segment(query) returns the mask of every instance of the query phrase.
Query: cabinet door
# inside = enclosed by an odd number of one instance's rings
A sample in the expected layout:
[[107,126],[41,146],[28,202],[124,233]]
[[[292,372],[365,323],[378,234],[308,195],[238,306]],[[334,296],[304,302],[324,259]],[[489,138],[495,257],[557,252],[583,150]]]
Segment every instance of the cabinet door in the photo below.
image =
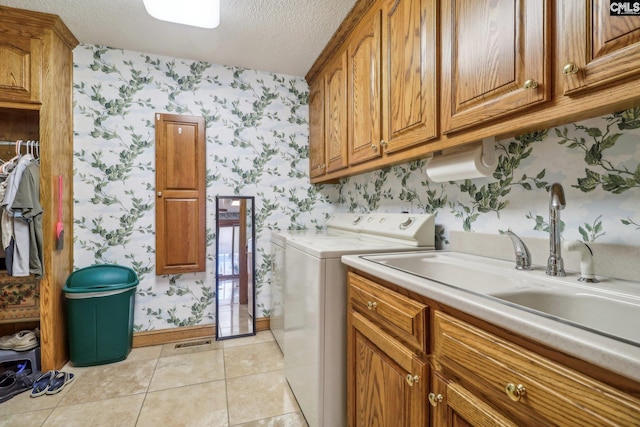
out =
[[41,98],[42,62],[42,40],[38,38],[29,38],[17,33],[17,29],[10,29],[0,32],[0,100],[15,102],[39,102]]
[[321,77],[310,85],[309,102],[309,173],[311,178],[323,175],[326,167],[325,156],[325,139],[324,116],[324,79]]
[[206,243],[205,214],[206,210],[205,129],[204,117],[198,116],[156,114],[156,189],[157,193],[156,204],[156,271],[157,275],[205,271]]
[[434,427],[513,427],[518,426],[493,408],[455,382],[449,381],[437,374],[432,379],[431,391],[428,396],[428,400],[433,408],[431,424]]
[[637,65],[640,61],[640,16],[610,16],[610,0],[566,0],[562,2],[564,26],[561,37],[562,55],[562,63],[558,66],[563,67],[564,81],[564,94],[571,94],[640,74],[640,69]]
[[348,320],[348,367],[347,371],[348,393],[348,426],[353,427],[384,427],[388,426],[401,427],[426,427],[428,422],[428,412],[425,408],[426,396],[429,381],[427,365],[411,351],[385,333],[374,324],[355,312],[350,312]]
[[338,54],[329,65],[325,77],[325,134],[327,173],[336,171],[348,167],[347,142],[347,54],[345,50],[344,52]]
[[383,102],[382,106],[383,148],[386,153],[390,153],[425,142],[437,136],[437,60],[437,28],[436,24],[437,4],[435,0],[387,0],[384,5],[382,21],[382,63],[383,79],[382,84]]
[[548,41],[549,35],[549,9],[548,0],[442,0],[442,48],[443,52],[442,77],[443,86],[442,99],[443,133],[465,128],[526,109],[546,101],[550,98]]
[[381,124],[380,120],[381,112],[381,62],[380,58],[381,46],[380,38],[381,16],[380,10],[376,8],[360,22],[350,39],[348,50],[348,98],[349,106],[348,110],[349,118],[348,132],[349,164],[355,164],[379,157],[381,153],[380,143],[381,137]]

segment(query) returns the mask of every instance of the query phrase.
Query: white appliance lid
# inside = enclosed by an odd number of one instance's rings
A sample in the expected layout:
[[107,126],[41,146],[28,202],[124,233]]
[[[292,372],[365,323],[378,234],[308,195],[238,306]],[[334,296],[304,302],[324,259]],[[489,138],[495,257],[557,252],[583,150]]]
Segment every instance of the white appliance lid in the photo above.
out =
[[365,214],[351,213],[337,213],[327,221],[327,232],[340,233],[351,235],[357,235],[363,239],[379,239],[395,243],[419,247],[435,247],[435,216],[430,214],[386,213],[369,213]]

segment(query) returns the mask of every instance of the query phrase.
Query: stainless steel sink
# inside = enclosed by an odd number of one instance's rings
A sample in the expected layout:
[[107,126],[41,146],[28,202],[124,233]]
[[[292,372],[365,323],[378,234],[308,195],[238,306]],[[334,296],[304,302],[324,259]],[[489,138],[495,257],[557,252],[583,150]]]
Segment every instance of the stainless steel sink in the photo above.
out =
[[507,266],[511,264],[504,261],[449,252],[419,252],[417,253],[403,253],[365,256],[364,259],[378,263],[424,278],[440,282],[447,285],[483,294],[509,290],[524,284],[521,277],[511,274]]
[[512,292],[492,294],[496,298],[574,323],[578,325],[637,343],[640,343],[640,329],[637,324],[640,317],[640,298],[619,295],[613,296],[578,291],[574,293],[554,289],[552,290],[523,290]]
[[542,267],[531,271],[519,271],[514,269],[514,262],[452,252],[437,252],[406,253],[367,255],[364,259],[452,287],[496,299],[507,304],[632,343],[640,346],[640,329],[637,325],[640,315],[640,283],[604,278],[597,284],[586,284],[577,282],[578,274],[569,273],[567,277],[551,277],[546,275]]

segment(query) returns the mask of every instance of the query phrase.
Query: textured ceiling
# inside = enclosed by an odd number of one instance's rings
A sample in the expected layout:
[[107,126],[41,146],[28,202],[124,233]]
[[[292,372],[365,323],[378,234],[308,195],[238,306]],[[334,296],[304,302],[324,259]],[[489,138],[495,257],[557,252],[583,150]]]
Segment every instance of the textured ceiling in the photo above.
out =
[[304,77],[356,0],[221,0],[221,24],[215,29],[201,29],[156,20],[146,13],[142,0],[0,0],[0,5],[56,14],[60,16],[79,41],[83,43],[102,45],[136,51],[202,61]]

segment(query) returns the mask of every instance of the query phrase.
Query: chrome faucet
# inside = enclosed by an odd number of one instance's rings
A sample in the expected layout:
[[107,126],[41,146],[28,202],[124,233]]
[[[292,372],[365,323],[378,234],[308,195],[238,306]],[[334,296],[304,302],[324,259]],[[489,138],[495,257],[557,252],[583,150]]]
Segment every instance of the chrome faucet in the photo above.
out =
[[531,270],[531,257],[528,249],[525,244],[516,234],[509,230],[506,234],[511,238],[513,245],[514,249],[516,258],[516,269],[521,270]]
[[561,255],[560,212],[566,205],[563,187],[558,182],[551,185],[549,193],[549,226],[550,248],[550,255],[547,264],[546,274],[552,276],[565,276],[563,261]]

